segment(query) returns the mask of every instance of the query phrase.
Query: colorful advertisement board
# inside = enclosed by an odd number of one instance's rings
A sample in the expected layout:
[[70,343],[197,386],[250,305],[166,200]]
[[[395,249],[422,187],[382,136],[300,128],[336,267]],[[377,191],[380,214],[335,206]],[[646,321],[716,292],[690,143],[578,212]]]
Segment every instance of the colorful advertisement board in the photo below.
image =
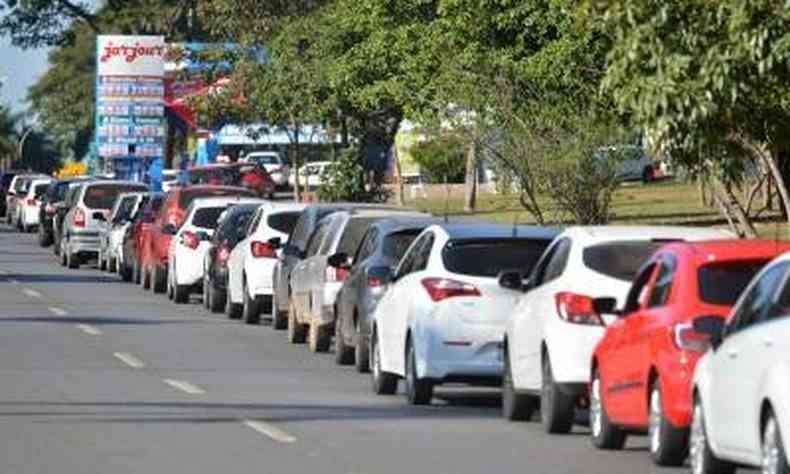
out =
[[166,46],[163,36],[130,36],[102,35],[97,38],[96,121],[96,143],[99,157],[106,163],[112,163],[112,170],[118,178],[143,181],[148,179],[147,171],[156,161],[160,164],[164,154],[166,137],[164,70]]

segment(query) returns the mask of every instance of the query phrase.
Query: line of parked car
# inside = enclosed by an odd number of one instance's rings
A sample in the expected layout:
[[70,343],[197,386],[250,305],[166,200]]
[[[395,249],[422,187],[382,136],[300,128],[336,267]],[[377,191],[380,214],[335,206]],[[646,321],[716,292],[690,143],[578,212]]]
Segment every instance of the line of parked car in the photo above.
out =
[[333,351],[336,362],[370,374],[374,394],[394,395],[402,379],[408,404],[431,404],[436,386],[458,384],[502,387],[502,415],[508,421],[527,421],[537,413],[547,434],[568,433],[584,412],[588,415],[592,444],[601,450],[622,450],[629,435],[648,434],[650,456],[657,465],[682,465],[688,458],[693,473],[727,473],[739,466],[760,467],[765,473],[790,473],[782,433],[790,433],[790,317],[790,242],[737,240],[727,231],[711,228],[630,226],[552,228],[449,221],[404,208],[346,203],[302,204],[261,199],[257,188],[194,183],[153,194],[142,184],[86,178],[59,181],[28,175],[25,186],[14,180],[5,206],[7,220],[25,231],[38,226],[40,245],[52,245],[62,264],[74,268],[93,258],[99,267],[183,305],[198,293],[207,309],[252,324],[267,321],[295,344],[306,343],[311,352]]

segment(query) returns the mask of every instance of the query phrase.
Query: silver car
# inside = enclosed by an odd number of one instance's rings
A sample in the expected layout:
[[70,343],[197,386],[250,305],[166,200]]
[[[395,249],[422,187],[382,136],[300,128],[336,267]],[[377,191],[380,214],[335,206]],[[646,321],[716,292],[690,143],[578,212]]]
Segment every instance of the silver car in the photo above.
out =
[[98,258],[99,269],[112,272],[116,272],[122,246],[122,242],[127,226],[130,225],[130,220],[136,211],[145,194],[144,192],[122,193],[117,197],[110,215],[109,221],[100,235],[100,248]]
[[98,257],[100,246],[100,235],[109,220],[110,211],[118,195],[130,192],[144,192],[149,189],[145,184],[134,182],[105,180],[89,182],[79,187],[74,198],[74,203],[66,215],[63,224],[63,233],[61,241],[61,263],[65,266],[75,269],[85,260]]

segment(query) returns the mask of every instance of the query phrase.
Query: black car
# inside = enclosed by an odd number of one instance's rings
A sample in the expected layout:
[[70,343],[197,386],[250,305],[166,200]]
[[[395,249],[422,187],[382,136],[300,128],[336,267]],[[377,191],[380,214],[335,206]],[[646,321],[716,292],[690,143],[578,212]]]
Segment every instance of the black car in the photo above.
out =
[[225,307],[226,303],[228,272],[227,263],[231,252],[238,243],[245,238],[248,225],[253,215],[261,204],[240,204],[228,209],[220,222],[211,240],[207,255],[207,266],[204,270],[203,289],[203,298],[204,306],[214,312],[221,312]]
[[[39,211],[38,242],[41,247],[46,247],[53,244],[55,239],[53,229],[54,219],[57,212],[58,205],[64,202],[68,190],[77,184],[89,180],[86,178],[79,178],[77,179],[69,179],[57,181],[50,183],[44,195],[41,199]],[[62,215],[65,215],[65,211],[62,211]]]
[[353,255],[337,254],[330,256],[329,264],[350,270],[337,296],[336,304],[335,339],[335,361],[342,365],[354,363],[359,372],[367,372],[369,356],[368,352],[369,322],[375,308],[384,291],[386,284],[379,275],[394,268],[413,241],[425,228],[440,221],[436,219],[390,218],[376,221],[370,226]]
[[117,264],[118,266],[118,272],[123,281],[129,282],[133,280],[138,284],[140,275],[138,253],[141,234],[152,225],[164,203],[166,195],[163,193],[146,193],[143,197],[141,202],[138,206],[136,212],[132,217],[123,237],[121,257]]

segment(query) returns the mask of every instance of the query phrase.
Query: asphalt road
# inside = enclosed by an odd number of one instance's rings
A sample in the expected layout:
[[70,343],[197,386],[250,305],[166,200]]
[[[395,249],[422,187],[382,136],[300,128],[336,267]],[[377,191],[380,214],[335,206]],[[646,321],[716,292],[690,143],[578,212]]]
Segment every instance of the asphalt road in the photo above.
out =
[[498,392],[441,388],[432,407],[408,407],[402,396],[378,397],[371,393],[369,377],[335,366],[331,354],[310,355],[305,348],[288,344],[283,333],[266,326],[248,326],[205,311],[197,298],[182,307],[87,266],[74,272],[58,266],[49,249],[38,248],[33,235],[20,235],[0,226],[0,474],[247,473],[320,473],[343,474],[412,473],[537,473],[627,474],[653,472],[672,473],[686,470],[659,469],[649,464],[644,437],[631,437],[625,451],[617,453],[596,452],[589,444],[587,428],[580,427],[571,435],[550,437],[542,433],[538,423],[507,423],[500,418]]

